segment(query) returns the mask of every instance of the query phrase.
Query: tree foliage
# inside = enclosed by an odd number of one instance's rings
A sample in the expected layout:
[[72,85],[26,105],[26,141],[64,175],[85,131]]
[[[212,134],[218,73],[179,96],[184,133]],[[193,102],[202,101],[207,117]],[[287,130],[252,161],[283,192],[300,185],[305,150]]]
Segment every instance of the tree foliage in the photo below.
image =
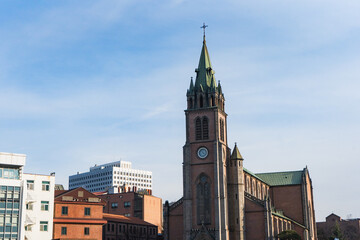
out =
[[336,222],[336,223],[332,229],[332,234],[330,238],[328,239],[331,240],[337,239],[342,240],[346,240],[343,235],[342,231],[341,230],[338,222]]
[[278,234],[278,238],[281,240],[301,240],[301,237],[296,231],[292,230],[287,230],[285,231],[284,231]]

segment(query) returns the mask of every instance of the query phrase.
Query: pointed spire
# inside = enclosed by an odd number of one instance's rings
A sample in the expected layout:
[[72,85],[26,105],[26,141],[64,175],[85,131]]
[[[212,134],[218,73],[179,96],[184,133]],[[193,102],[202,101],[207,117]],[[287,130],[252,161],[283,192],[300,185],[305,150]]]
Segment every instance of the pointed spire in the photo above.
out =
[[217,90],[218,88],[218,93],[221,94],[222,94],[222,90],[220,82],[220,79],[218,83],[218,87]]
[[[205,38],[204,37],[203,44],[203,45],[199,61],[198,67],[196,70],[197,75],[196,78],[195,84],[195,88],[198,88],[201,84],[205,89],[203,90],[206,90],[212,86],[212,83],[216,88],[216,83],[214,74],[215,72],[213,71],[209,55],[206,44]],[[211,82],[214,81],[214,83]]]
[[191,78],[191,83],[190,81],[189,91],[192,92],[194,87],[193,78],[192,76]]
[[231,156],[231,160],[243,160],[243,158],[240,153],[236,143],[235,142],[235,146],[234,148]]

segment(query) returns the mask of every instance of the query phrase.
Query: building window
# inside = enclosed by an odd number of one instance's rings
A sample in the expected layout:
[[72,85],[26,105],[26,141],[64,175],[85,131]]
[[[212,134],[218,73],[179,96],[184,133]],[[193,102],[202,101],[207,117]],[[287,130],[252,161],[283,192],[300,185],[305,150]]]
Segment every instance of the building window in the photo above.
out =
[[124,202],[124,206],[125,208],[129,208],[131,205],[132,204],[128,201],[126,202]]
[[117,208],[118,207],[118,203],[116,202],[112,203],[111,204],[111,208]]
[[47,201],[41,201],[41,210],[44,211],[49,211],[49,202]]
[[67,227],[61,227],[61,235],[67,235]]
[[84,235],[90,235],[90,228],[89,227],[85,227],[84,230]]
[[85,216],[90,216],[90,208],[86,207],[85,206],[84,213]]
[[208,119],[207,117],[203,117],[203,125],[202,123],[203,131],[203,139],[205,140],[209,139],[209,132]]
[[40,224],[40,231],[48,231],[48,221],[41,221]]
[[223,141],[224,141],[224,122],[221,118],[220,120],[220,140]]
[[196,140],[201,140],[202,138],[201,123],[201,122],[200,118],[197,118],[195,122],[195,128]]
[[34,181],[32,180],[27,180],[27,189],[30,190],[34,190]]
[[26,210],[33,210],[33,203],[29,202],[31,203],[27,203],[26,206]]
[[211,191],[210,180],[206,175],[202,173],[198,178],[196,182],[196,194],[197,216],[197,223],[198,225],[205,224],[211,224]]
[[130,217],[132,215],[130,213],[126,213],[125,215],[126,217]]
[[32,225],[28,225],[26,226],[25,227],[25,231],[32,231]]
[[68,215],[68,207],[66,206],[62,206],[61,214],[64,215]]
[[42,191],[50,191],[50,182],[48,181],[42,181]]

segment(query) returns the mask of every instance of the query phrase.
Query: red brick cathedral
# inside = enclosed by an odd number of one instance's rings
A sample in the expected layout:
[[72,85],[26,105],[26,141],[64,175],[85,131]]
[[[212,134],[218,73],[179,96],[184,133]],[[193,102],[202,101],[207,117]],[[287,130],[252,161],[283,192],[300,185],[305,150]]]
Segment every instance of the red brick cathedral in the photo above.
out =
[[174,203],[165,202],[164,215],[164,234],[165,240],[267,240],[278,239],[278,234],[287,230],[294,230],[305,240],[317,240],[312,189],[312,183],[307,168],[298,171],[255,174],[243,167],[243,159],[236,144],[232,150],[228,147],[227,136],[227,115],[225,111],[225,99],[220,83],[217,84],[204,37],[203,45],[194,83],[192,79],[187,93],[186,126],[186,142],[183,148],[183,198]]

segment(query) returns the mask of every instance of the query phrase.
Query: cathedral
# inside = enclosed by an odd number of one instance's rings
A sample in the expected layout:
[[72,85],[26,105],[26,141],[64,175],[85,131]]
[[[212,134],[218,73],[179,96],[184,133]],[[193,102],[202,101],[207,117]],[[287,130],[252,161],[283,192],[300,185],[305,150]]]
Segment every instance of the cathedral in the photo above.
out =
[[294,230],[305,240],[317,240],[312,185],[307,167],[299,171],[260,173],[252,173],[243,166],[244,160],[236,144],[231,151],[227,141],[227,114],[225,110],[225,100],[223,90],[220,84],[216,82],[204,35],[204,39],[196,75],[195,83],[192,78],[187,93],[187,107],[185,111],[186,125],[186,140],[183,150],[183,197],[177,201],[172,203],[166,202],[164,208],[164,240],[269,240],[278,239],[278,234],[287,230]]

